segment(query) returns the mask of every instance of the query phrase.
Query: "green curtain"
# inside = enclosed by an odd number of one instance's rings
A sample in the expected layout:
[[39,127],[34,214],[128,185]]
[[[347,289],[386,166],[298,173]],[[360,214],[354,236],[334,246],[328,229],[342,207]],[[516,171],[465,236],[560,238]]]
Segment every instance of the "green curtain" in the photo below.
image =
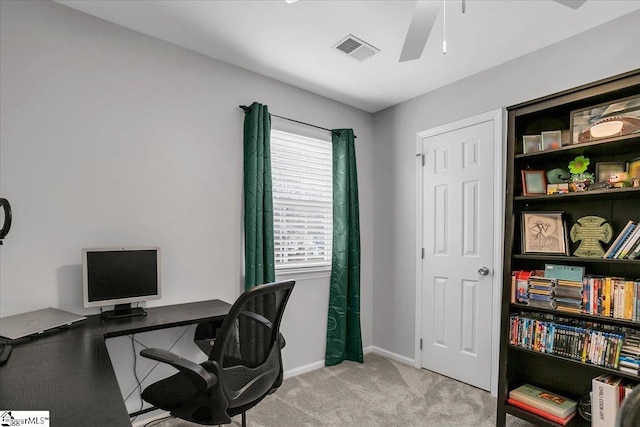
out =
[[325,366],[337,365],[346,359],[363,363],[363,356],[360,317],[360,238],[358,192],[354,136],[352,129],[334,129],[332,133],[333,155],[333,246],[330,288]]
[[245,110],[244,131],[244,223],[245,245],[245,290],[256,285],[275,282],[274,240],[273,209],[270,140],[271,120],[267,106],[254,102],[250,107],[240,106]]

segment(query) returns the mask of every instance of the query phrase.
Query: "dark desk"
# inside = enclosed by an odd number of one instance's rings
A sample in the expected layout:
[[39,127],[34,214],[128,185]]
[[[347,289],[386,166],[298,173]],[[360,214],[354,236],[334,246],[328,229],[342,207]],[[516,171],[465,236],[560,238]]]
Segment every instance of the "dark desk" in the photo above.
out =
[[114,337],[204,322],[224,318],[231,306],[219,299],[200,302],[149,308],[147,316],[112,320],[103,323],[98,315],[92,315],[86,320],[66,328],[51,331],[29,340],[15,344],[12,354],[6,365],[0,367],[0,409],[19,410],[49,410],[52,426],[114,426],[131,427],[130,421],[105,344],[105,338]]

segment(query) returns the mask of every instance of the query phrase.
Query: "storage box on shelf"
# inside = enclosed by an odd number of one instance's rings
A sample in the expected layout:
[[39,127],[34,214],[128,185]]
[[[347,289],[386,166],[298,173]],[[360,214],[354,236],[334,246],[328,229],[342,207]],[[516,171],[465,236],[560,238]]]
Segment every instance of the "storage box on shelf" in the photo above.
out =
[[[500,361],[497,424],[504,425],[507,413],[540,425],[556,425],[553,421],[508,403],[509,392],[525,384],[529,384],[577,401],[591,390],[593,379],[605,374],[616,375],[632,383],[640,380],[632,358],[624,364],[619,364],[634,348],[629,348],[623,353],[624,336],[640,334],[639,317],[605,313],[600,294],[592,292],[588,307],[572,308],[569,300],[565,301],[565,310],[558,310],[554,299],[549,306],[529,305],[512,295],[512,289],[522,291],[522,281],[512,280],[512,273],[524,271],[544,271],[547,264],[583,267],[585,276],[619,278],[632,282],[640,278],[640,260],[624,256],[613,258],[574,256],[580,242],[565,241],[567,251],[552,249],[532,253],[523,249],[523,213],[561,213],[567,227],[549,238],[562,238],[581,217],[593,216],[605,219],[612,232],[603,232],[600,243],[604,254],[629,221],[640,222],[640,187],[633,187],[632,181],[621,188],[606,188],[607,184],[585,191],[560,194],[540,194],[537,181],[525,182],[523,171],[553,171],[551,178],[559,171],[567,170],[570,162],[582,156],[589,159],[588,173],[594,173],[596,163],[624,164],[640,157],[640,132],[633,130],[581,143],[572,143],[588,124],[574,131],[576,112],[594,112],[593,106],[613,104],[619,100],[637,98],[640,94],[640,69],[629,73],[508,108],[507,189],[505,208],[505,234]],[[514,321],[524,319],[538,320],[538,335],[531,335],[525,345],[514,341],[519,330],[513,328]],[[532,150],[532,137],[525,140],[524,136],[541,135],[551,131],[562,131],[562,145],[548,144]],[[554,328],[559,329],[567,347],[553,347],[549,340]],[[590,422],[577,415],[566,423],[571,426],[589,426]],[[534,295],[539,299],[545,296],[540,281]],[[522,186],[531,184],[539,194],[531,194]],[[572,334],[574,340],[571,348],[567,336]],[[629,342],[633,346],[639,342],[635,338]],[[526,175],[536,179],[540,174]],[[564,284],[566,293],[570,285]]]

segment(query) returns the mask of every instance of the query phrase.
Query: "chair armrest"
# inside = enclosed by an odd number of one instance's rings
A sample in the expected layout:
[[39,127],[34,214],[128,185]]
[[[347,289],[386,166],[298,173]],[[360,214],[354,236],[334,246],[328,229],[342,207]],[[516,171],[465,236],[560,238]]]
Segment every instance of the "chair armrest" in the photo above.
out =
[[215,375],[209,372],[201,366],[189,360],[182,358],[175,354],[165,350],[151,348],[153,349],[143,349],[140,353],[141,356],[164,363],[171,365],[187,376],[190,380],[199,390],[204,391],[209,389],[217,383],[218,379]]

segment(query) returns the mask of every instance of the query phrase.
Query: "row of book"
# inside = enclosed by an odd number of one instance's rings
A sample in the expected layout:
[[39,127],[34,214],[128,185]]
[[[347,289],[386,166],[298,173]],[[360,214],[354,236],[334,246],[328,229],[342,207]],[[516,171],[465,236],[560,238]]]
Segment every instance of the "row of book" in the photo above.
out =
[[630,220],[625,226],[602,257],[606,259],[640,259],[640,227],[636,221]]
[[[530,384],[523,384],[509,392],[508,400],[509,404],[552,421],[561,425],[566,425],[578,412],[578,402],[572,399]],[[638,386],[637,382],[628,379],[624,379],[610,374],[605,374],[592,379],[591,406],[591,427],[615,427],[617,413],[625,398]]]
[[624,333],[613,330],[607,330],[586,326],[575,325],[545,320],[529,315],[525,316],[514,315],[510,316],[510,329],[509,344],[534,351],[552,354],[585,363],[614,369],[618,369],[621,352],[625,338]]
[[533,307],[562,311],[570,313],[579,313],[609,317],[640,322],[640,279],[634,281],[619,277],[607,277],[595,275],[576,276],[572,279],[548,277],[546,271],[537,270],[535,271],[515,271],[512,275],[513,301]]
[[599,315],[609,317],[636,321],[640,321],[640,280],[633,281],[617,277],[607,277],[591,275],[586,275],[583,280],[583,312],[587,314]]

